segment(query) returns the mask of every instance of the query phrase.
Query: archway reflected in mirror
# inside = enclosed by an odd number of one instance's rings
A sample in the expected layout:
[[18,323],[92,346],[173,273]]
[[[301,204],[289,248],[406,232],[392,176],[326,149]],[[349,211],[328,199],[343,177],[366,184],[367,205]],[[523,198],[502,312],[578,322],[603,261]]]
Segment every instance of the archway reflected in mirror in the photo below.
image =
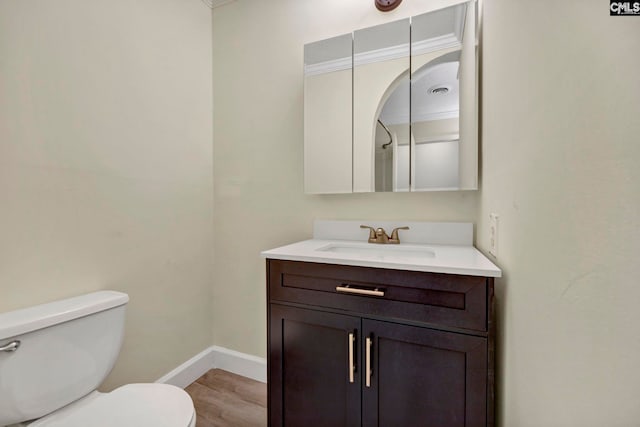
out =
[[378,108],[374,139],[375,151],[375,192],[396,191],[409,191],[409,183],[410,175],[409,171],[410,123],[410,80],[408,71],[403,73],[392,83],[383,97]]

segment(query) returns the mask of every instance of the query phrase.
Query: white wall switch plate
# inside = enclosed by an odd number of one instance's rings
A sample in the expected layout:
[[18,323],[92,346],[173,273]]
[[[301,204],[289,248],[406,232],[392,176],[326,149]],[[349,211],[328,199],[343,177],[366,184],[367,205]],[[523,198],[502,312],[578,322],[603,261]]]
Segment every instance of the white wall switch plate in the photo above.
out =
[[493,256],[497,258],[498,250],[498,220],[499,218],[497,214],[492,213],[488,216],[490,217],[489,228],[489,253]]

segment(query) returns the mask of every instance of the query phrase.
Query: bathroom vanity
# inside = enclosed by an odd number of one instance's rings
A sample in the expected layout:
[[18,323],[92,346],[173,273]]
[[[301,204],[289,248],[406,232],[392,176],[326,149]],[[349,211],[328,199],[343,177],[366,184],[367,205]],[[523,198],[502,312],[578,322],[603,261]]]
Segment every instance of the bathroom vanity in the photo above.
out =
[[[357,228],[356,222],[316,222],[314,239],[263,252],[267,260],[268,309],[268,354],[269,426],[318,426],[489,426],[494,424],[494,277],[500,277],[500,270],[471,245],[472,224],[411,223],[404,243],[397,245],[377,245],[366,243],[367,232]],[[345,240],[335,239],[335,235],[346,233],[361,239]],[[415,240],[430,240],[437,243],[416,243]]]

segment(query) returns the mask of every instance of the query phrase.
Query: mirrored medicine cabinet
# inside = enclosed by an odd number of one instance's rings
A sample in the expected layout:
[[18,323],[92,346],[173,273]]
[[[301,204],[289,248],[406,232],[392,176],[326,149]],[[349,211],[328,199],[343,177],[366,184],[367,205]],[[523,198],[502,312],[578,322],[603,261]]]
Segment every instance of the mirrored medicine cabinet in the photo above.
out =
[[366,192],[448,191],[477,189],[478,161],[478,136],[476,4],[474,0],[405,19],[355,31],[351,33],[304,45],[304,185],[306,193],[319,194]]

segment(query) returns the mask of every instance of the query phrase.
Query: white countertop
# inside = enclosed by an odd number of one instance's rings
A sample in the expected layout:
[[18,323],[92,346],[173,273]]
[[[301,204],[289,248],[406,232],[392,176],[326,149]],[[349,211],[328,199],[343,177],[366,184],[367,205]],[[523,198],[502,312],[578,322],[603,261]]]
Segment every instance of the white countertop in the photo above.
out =
[[[491,277],[501,277],[501,270],[474,247],[470,245],[417,244],[403,243],[396,245],[389,244],[385,245],[371,244],[364,241],[325,239],[311,239],[261,252],[262,256],[269,259],[275,259],[379,268]],[[346,253],[330,251],[331,247],[345,247],[350,251]],[[425,255],[421,256],[422,251]]]

